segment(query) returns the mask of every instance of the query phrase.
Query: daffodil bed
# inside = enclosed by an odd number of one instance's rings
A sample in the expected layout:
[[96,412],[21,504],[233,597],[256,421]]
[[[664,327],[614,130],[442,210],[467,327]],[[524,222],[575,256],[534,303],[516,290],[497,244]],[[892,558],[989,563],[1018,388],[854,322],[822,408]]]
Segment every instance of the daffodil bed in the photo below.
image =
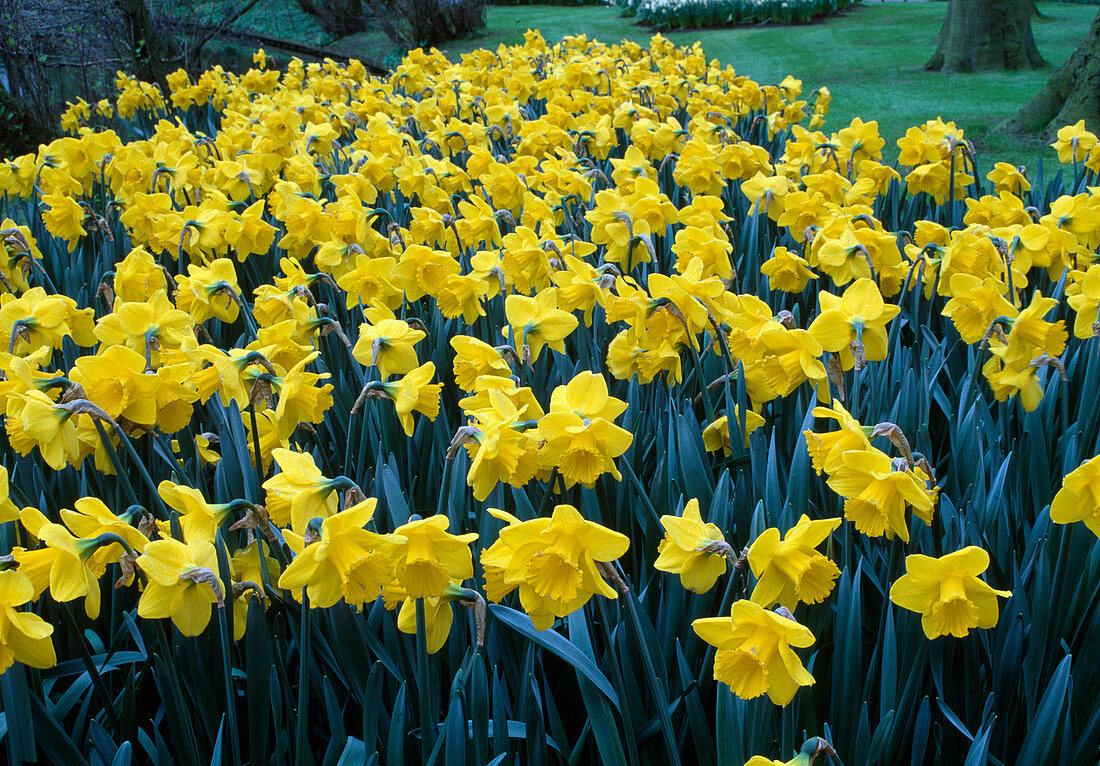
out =
[[0,586],[0,734],[10,762],[307,763],[772,763],[764,756],[850,763],[1083,763],[1095,761],[1100,707],[1100,545],[1099,270],[1100,144],[1080,124],[1059,132],[1060,171],[1049,181],[1004,164],[986,169],[956,124],[934,120],[900,138],[900,168],[880,164],[884,141],[872,120],[822,132],[830,94],[792,78],[765,87],[656,36],[648,49],[569,38],[552,47],[532,31],[523,46],[468,54],[459,64],[416,50],[386,79],[370,78],[358,63],[270,67],[261,52],[247,74],[172,75],[168,92],[120,75],[117,100],[68,110],[69,136],[0,165],[5,257],[0,260],[4,428]]
[[783,23],[804,23],[849,7],[860,0],[615,0],[626,14],[636,17],[639,23],[660,30],[669,30],[732,26],[740,24]]

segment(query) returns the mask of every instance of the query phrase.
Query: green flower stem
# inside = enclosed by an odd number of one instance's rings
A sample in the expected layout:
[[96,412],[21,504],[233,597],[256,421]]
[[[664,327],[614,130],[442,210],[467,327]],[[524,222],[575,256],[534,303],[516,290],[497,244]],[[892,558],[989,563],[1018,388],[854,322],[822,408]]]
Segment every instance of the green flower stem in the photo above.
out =
[[160,496],[156,485],[151,477],[145,464],[138,455],[130,439],[121,428],[116,426],[115,431],[135,465],[143,480],[151,492],[155,502],[164,514],[165,518],[172,518],[174,524],[178,524],[178,517],[174,510],[170,512]]
[[[229,649],[232,642],[232,629],[229,623],[228,608],[224,605],[215,606],[217,612],[220,632],[220,647],[226,698],[226,705],[227,725],[233,759],[232,763],[241,763],[241,755],[236,710],[236,695],[233,687],[232,674],[233,670],[230,659],[230,653]],[[226,593],[227,599],[231,599],[233,595]]]
[[306,766],[313,761],[309,755],[308,728],[310,641],[310,607],[307,589],[303,586],[302,591],[299,642],[299,665],[298,694],[296,711],[295,756],[294,763],[298,766]]
[[[171,446],[164,434],[157,430],[150,432],[161,448],[165,457],[165,461],[168,465],[179,477],[180,483],[193,488],[196,486],[173,451],[171,450]],[[171,456],[171,460],[167,459]]]
[[93,545],[88,551],[89,556],[96,548],[107,546],[116,543],[122,546],[128,554],[133,555],[134,551],[127,541],[116,533],[104,533],[93,539]]
[[696,377],[708,423],[714,422],[717,418],[715,412],[714,405],[711,399],[710,394],[705,381],[700,355],[693,342],[694,338],[689,337],[688,346],[692,356],[693,363],[696,373]]
[[[666,750],[665,754],[673,766],[680,766],[679,747],[672,726],[668,705],[668,693],[666,685],[657,674],[646,635],[642,629],[634,593],[630,591],[619,597],[625,601],[629,619],[638,643],[638,650],[643,660],[643,666],[650,688],[657,696],[656,704],[658,717]],[[611,562],[608,566],[614,567],[616,562]],[[625,575],[620,571],[620,577]]]
[[424,764],[431,760],[432,743],[435,738],[435,719],[432,713],[432,701],[426,631],[426,622],[424,600],[418,597],[415,601],[416,619],[416,643],[418,699],[421,737],[421,751]]
[[554,490],[554,484],[559,480],[560,474],[558,467],[554,466],[545,492],[540,502],[537,513],[538,517],[544,516],[550,504],[549,502]]
[[108,717],[109,722],[117,735],[122,736],[124,731],[111,697],[104,684],[101,675],[92,658],[88,644],[84,634],[76,622],[69,603],[62,603],[61,610],[69,635],[77,638],[77,645],[82,663],[92,684],[94,690]]
[[255,402],[249,402],[248,410],[250,417],[254,456],[253,462],[256,485],[257,498],[263,497],[262,481],[265,472],[263,466],[264,464],[260,444],[258,430],[258,420],[255,407]]
[[645,488],[635,472],[629,460],[620,458],[618,465],[627,475],[638,496],[642,499],[647,511],[653,519],[658,529],[664,529],[664,525],[660,522],[660,514],[657,512],[645,490]]

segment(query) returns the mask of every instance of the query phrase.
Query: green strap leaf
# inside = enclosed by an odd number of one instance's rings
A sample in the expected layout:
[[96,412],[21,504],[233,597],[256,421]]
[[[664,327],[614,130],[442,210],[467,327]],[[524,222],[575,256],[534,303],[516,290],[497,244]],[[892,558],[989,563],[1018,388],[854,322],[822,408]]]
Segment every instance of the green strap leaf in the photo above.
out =
[[492,604],[489,608],[496,618],[569,664],[590,681],[605,695],[615,709],[619,709],[618,697],[611,683],[593,660],[586,655],[574,644],[560,634],[552,630],[540,631],[536,629],[528,616],[518,611],[502,605]]

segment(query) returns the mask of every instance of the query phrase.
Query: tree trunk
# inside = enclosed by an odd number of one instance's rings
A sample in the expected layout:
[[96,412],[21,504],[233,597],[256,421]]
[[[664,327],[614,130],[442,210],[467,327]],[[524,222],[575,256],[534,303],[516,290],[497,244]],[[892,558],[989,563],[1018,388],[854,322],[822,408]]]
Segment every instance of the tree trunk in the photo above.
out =
[[485,25],[485,4],[483,0],[368,0],[374,15],[388,36],[400,47],[409,48],[434,46],[467,35]]
[[1100,133],[1100,13],[1098,13],[1083,41],[1063,66],[1054,74],[1043,88],[1018,112],[999,126],[1001,130],[1018,133],[1040,133],[1044,139],[1050,138],[1061,126],[1074,124],[1083,118],[1088,129]]
[[301,9],[315,18],[326,32],[337,38],[359,33],[367,30],[367,20],[361,0],[297,0],[297,4]]
[[925,66],[928,70],[958,72],[1032,69],[1044,66],[1045,62],[1036,47],[1031,28],[1032,0],[950,0],[946,17],[940,33],[937,51]]
[[155,27],[152,16],[146,0],[119,0],[117,6],[122,14],[128,36],[125,40],[134,65],[134,73],[141,79],[159,84],[164,94],[168,93],[164,60],[166,51],[165,40]]

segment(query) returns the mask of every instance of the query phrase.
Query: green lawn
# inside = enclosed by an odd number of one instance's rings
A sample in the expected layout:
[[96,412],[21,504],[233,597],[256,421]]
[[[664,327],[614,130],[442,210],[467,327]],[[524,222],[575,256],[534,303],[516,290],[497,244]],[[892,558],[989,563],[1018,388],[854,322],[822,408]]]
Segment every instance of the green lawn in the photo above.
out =
[[[877,120],[889,146],[910,126],[938,116],[956,121],[978,145],[981,167],[999,159],[1033,166],[1041,156],[1048,163],[1055,157],[1042,143],[990,134],[990,128],[1020,107],[1049,78],[1052,68],[1034,72],[947,75],[922,71],[922,66],[932,53],[947,3],[871,3],[810,25],[748,27],[677,32],[666,35],[680,45],[700,40],[708,54],[763,83],[776,83],[789,73],[803,79],[807,91],[825,84],[834,93],[828,124],[835,129],[855,116]],[[583,33],[602,41],[647,40],[651,33],[612,8],[532,6],[516,7],[489,6],[487,29],[482,35],[448,44],[447,51],[452,56],[478,48],[522,42],[524,30],[535,27],[552,42],[567,34]],[[1056,3],[1039,3],[1043,18],[1032,21],[1039,49],[1053,66],[1064,62],[1082,38],[1097,10],[1091,6]],[[369,47],[372,35],[360,41]]]

